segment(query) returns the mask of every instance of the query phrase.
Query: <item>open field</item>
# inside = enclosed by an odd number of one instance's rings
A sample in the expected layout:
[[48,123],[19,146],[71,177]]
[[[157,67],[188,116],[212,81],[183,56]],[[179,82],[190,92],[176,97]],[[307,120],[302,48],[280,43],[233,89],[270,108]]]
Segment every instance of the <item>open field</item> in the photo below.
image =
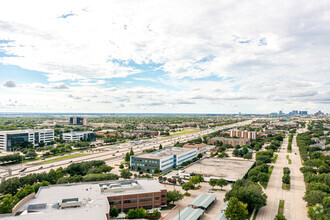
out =
[[70,159],[83,156],[90,155],[88,154],[79,154],[81,153],[77,154],[67,155],[65,156],[56,158],[48,160],[46,160],[41,162],[35,163],[38,164],[43,164],[55,162],[63,160]]
[[186,174],[187,173],[197,173],[207,177],[213,176],[226,179],[226,180],[231,181],[235,181],[238,179],[242,178],[247,172],[253,164],[254,162],[250,160],[237,159],[219,158],[206,158],[200,161],[199,161],[191,166],[184,169]]
[[171,134],[169,135],[171,136],[165,138],[170,138],[174,137],[188,134],[195,133],[201,130],[195,129],[186,129],[182,130],[182,131]]

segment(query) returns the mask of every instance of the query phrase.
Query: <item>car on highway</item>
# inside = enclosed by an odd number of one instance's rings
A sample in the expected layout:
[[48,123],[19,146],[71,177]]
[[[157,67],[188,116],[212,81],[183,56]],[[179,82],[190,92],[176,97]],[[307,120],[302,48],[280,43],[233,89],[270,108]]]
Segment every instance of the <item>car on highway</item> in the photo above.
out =
[[115,154],[114,154],[111,156],[115,156]]
[[45,160],[45,157],[43,157],[42,160]]
[[120,152],[118,151],[117,149],[116,153]]
[[50,167],[54,167],[54,164],[51,164]]
[[28,168],[24,167],[26,168],[22,168],[20,171],[19,169],[19,172],[23,172]]
[[25,176],[26,175],[23,171],[22,173],[21,171],[20,176]]
[[37,169],[43,169],[43,166],[41,166]]
[[69,163],[72,163],[74,161],[70,160]]
[[5,177],[9,175],[8,173],[5,173],[3,177]]
[[62,156],[64,156],[63,152],[61,155]]

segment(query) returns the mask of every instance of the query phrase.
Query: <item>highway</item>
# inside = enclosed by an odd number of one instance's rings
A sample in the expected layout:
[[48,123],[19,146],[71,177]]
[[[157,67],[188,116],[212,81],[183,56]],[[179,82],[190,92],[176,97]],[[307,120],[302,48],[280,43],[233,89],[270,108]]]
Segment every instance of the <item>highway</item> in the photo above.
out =
[[[12,175],[5,178],[8,178],[20,176],[19,170],[26,167],[25,174],[34,173],[47,172],[51,169],[56,169],[60,167],[66,167],[72,163],[85,161],[96,160],[105,160],[107,164],[113,166],[122,162],[125,155],[132,148],[135,154],[139,153],[146,149],[158,148],[161,143],[163,147],[173,146],[177,142],[184,142],[198,138],[220,130],[231,128],[239,126],[243,126],[251,123],[253,120],[248,120],[246,121],[237,123],[205,130],[194,133],[188,134],[166,139],[162,138],[158,138],[154,139],[150,142],[145,143],[137,145],[134,145],[130,143],[124,143],[115,145],[103,146],[102,147],[93,149],[93,153],[88,155],[54,162],[47,163],[47,160],[40,160],[21,164],[17,164],[10,166],[6,166],[12,168]],[[3,177],[6,172],[5,170],[1,170],[0,176]],[[86,150],[82,153],[85,153],[91,150]],[[36,164],[40,162],[44,162],[44,164]],[[99,150],[103,150],[100,152],[94,152]],[[56,157],[53,157],[48,159],[50,160]]]

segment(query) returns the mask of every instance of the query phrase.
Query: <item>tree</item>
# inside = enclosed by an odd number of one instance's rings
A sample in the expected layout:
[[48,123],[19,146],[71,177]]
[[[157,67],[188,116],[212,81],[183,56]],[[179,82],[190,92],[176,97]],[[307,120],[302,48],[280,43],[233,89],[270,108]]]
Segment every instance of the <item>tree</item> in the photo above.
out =
[[226,193],[225,197],[225,201],[228,201],[231,197],[235,197],[237,198],[244,203],[248,204],[248,209],[253,210],[251,209],[257,208],[257,209],[262,207],[266,205],[266,201],[267,197],[265,194],[263,194],[261,189],[252,182],[248,180],[238,180],[232,185],[232,189]]
[[119,167],[120,169],[124,169],[124,166],[122,162]]
[[252,159],[252,155],[249,151],[248,153],[244,154],[243,158],[246,159]]
[[33,158],[37,157],[37,153],[34,151],[36,150],[30,149],[26,152],[25,157],[28,159],[35,159]]
[[189,181],[189,182],[193,184],[195,188],[195,185],[200,183],[200,178],[196,175],[197,176],[192,176]]
[[286,184],[290,184],[290,176],[288,174],[284,174],[282,178],[282,182]]
[[144,218],[147,216],[146,210],[142,207],[140,208],[135,210],[136,214],[137,214],[137,218],[143,219]]
[[173,202],[173,204],[174,206],[174,202],[181,200],[184,197],[183,194],[179,193],[181,192],[177,190],[172,190],[174,191],[168,191],[167,194],[167,201],[168,203]]
[[163,149],[162,145],[160,143],[159,148],[159,150]]
[[130,161],[130,154],[127,152],[125,156],[125,162],[129,163]]
[[122,178],[126,179],[130,179],[133,174],[127,169],[124,169],[120,171],[121,175]]
[[213,190],[214,186],[216,186],[217,184],[217,179],[210,179],[209,183],[210,187],[211,185]]
[[222,178],[217,180],[217,185],[221,187],[221,191],[223,186],[227,186],[228,184],[228,182],[224,179]]
[[235,197],[231,197],[229,201],[228,205],[225,211],[226,218],[230,219],[231,220],[240,220],[247,219],[248,215],[247,204],[245,204],[240,201]]
[[157,210],[159,209],[154,209],[152,215],[153,218],[159,218],[161,213]]
[[134,154],[134,152],[132,148],[131,149],[129,155],[129,156],[133,156]]
[[19,200],[16,196],[12,196],[11,194],[8,194],[6,195],[1,199],[0,204],[0,213],[2,214],[7,213],[11,213],[14,206]]
[[138,217],[137,216],[136,210],[132,209],[131,208],[128,212],[126,217],[129,219],[133,219]]
[[202,153],[199,153],[197,157],[199,159],[201,159],[203,157]]
[[117,217],[119,215],[119,211],[116,206],[113,206],[110,211],[110,216],[113,217]]
[[308,206],[312,206],[322,202],[323,198],[327,197],[327,193],[325,192],[323,192],[319,190],[310,190],[312,191],[307,191],[304,197],[304,199],[307,203]]
[[188,182],[183,184],[182,185],[182,189],[186,191],[187,192],[191,189],[195,188],[194,187],[192,183]]
[[162,171],[157,167],[155,167],[153,171],[155,174],[160,173]]

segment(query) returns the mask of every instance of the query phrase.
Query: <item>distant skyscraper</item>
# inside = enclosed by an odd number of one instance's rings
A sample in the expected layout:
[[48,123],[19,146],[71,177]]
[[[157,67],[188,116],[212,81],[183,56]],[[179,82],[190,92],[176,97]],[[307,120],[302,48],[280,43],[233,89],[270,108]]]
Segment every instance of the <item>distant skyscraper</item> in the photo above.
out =
[[306,111],[299,111],[299,114],[302,115],[307,115],[309,113]]
[[283,113],[281,109],[279,112],[279,115],[283,115]]
[[85,117],[70,117],[70,125],[85,125],[86,127],[87,123],[87,118]]
[[292,113],[294,115],[298,115],[298,110],[293,110]]

